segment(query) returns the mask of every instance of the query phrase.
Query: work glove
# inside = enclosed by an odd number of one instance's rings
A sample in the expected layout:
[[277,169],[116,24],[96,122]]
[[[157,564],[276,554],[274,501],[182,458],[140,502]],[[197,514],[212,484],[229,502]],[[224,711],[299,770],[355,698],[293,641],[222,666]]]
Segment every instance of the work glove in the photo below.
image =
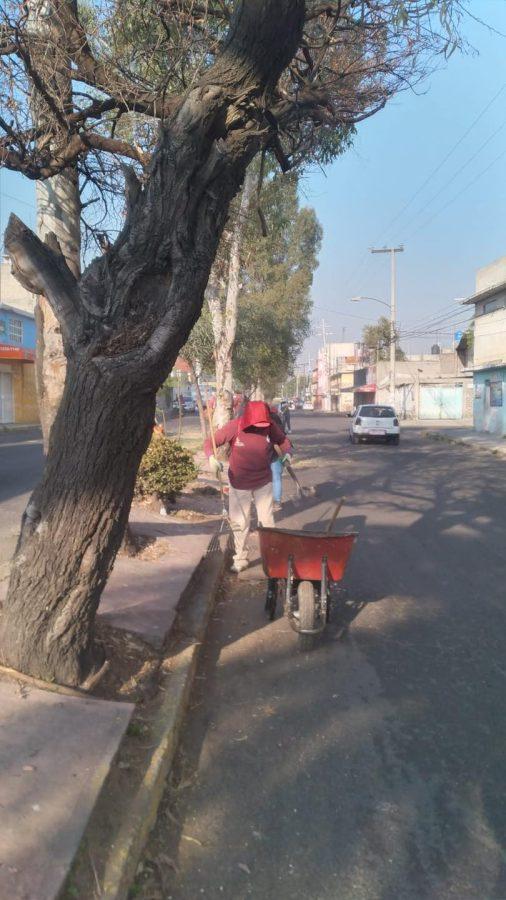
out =
[[213,454],[209,458],[209,466],[211,473],[218,477],[223,471],[223,463],[217,459]]
[[280,460],[282,465],[284,466],[286,465],[290,465],[292,460],[292,456],[288,453],[287,453],[282,456]]

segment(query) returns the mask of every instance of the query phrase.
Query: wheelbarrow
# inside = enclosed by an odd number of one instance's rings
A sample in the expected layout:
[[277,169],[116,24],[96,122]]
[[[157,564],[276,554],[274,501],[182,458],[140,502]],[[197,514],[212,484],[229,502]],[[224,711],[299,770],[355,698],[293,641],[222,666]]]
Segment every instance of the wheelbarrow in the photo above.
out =
[[357,536],[356,532],[341,533],[296,531],[271,527],[259,528],[260,546],[263,568],[268,580],[265,609],[271,620],[275,618],[278,602],[282,604],[290,625],[299,634],[299,647],[302,651],[311,649],[318,634],[322,633],[330,618],[330,590],[332,585],[342,580],[350,554]]

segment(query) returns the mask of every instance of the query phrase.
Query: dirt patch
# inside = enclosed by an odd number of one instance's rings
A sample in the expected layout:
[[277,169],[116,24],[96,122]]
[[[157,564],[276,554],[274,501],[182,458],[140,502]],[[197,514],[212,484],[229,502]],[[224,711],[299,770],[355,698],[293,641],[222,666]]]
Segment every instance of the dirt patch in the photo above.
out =
[[166,505],[167,515],[195,522],[216,519],[221,515],[221,502],[219,490],[212,485],[197,480],[188,485],[177,497],[174,503]]
[[97,625],[97,641],[103,646],[108,664],[107,670],[91,693],[95,696],[104,699],[138,703],[147,701],[155,696],[159,684],[160,668],[160,656],[153,648],[131,633],[116,629],[98,620]]
[[168,539],[163,537],[157,537],[138,532],[129,526],[128,531],[125,536],[122,546],[117,556],[126,556],[130,558],[134,557],[142,561],[150,561],[157,560],[170,550],[170,543]]

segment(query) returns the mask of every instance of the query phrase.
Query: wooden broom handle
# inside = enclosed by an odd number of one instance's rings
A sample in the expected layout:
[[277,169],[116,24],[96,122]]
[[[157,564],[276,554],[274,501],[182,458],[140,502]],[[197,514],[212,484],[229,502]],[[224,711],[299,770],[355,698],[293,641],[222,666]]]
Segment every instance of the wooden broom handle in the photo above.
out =
[[332,517],[329,524],[327,528],[327,533],[330,534],[333,528],[335,522],[344,502],[345,498],[346,497],[342,497],[338,502],[335,507]]

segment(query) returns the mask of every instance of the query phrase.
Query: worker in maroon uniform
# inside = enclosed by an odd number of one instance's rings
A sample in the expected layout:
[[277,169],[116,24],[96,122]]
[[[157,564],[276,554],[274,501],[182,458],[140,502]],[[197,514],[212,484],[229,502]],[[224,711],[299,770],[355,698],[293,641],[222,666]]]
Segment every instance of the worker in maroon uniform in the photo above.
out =
[[[228,476],[230,485],[229,498],[229,516],[233,532],[235,549],[232,570],[238,573],[248,566],[248,549],[247,544],[250,530],[251,502],[255,503],[259,525],[266,527],[274,525],[271,464],[275,445],[279,446],[285,460],[289,460],[292,449],[291,443],[278,425],[272,421],[268,405],[261,401],[248,401],[245,406],[243,414],[240,418],[232,420],[215,433],[216,446],[230,445],[230,452]],[[217,476],[223,469],[223,464],[213,456],[212,442],[208,439],[205,444],[205,452],[208,457],[211,471]]]

